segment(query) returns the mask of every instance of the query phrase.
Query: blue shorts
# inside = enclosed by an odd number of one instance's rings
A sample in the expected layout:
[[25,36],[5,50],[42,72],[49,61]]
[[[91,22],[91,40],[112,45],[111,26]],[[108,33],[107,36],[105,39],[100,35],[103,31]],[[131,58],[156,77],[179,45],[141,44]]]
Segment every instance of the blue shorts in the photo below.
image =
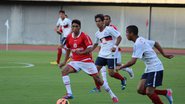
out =
[[161,71],[152,72],[148,73],[144,73],[141,78],[142,79],[146,79],[145,87],[154,87],[161,86],[162,85],[163,75],[163,70]]
[[66,37],[60,36],[60,43],[63,45],[67,44],[66,43]]
[[109,70],[110,69],[114,69],[115,65],[116,67],[115,63],[117,63],[117,59],[108,59],[100,57],[97,57],[95,64],[95,65],[102,66],[106,66],[107,64]]

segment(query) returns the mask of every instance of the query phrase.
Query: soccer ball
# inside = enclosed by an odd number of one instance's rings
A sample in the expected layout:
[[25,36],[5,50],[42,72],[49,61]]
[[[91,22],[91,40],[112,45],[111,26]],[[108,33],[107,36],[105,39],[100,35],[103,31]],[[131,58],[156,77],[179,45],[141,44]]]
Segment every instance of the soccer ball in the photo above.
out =
[[68,100],[64,98],[60,98],[62,99],[58,99],[56,104],[70,104]]

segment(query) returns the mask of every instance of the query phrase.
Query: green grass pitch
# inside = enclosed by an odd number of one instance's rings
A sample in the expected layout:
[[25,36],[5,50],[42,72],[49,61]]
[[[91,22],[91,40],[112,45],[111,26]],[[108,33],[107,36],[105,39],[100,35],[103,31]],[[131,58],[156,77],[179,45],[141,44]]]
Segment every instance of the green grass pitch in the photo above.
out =
[[[55,60],[56,52],[32,51],[0,51],[0,104],[55,104],[57,100],[62,97],[66,93],[65,88],[61,79],[60,70],[57,66],[51,64],[48,62]],[[174,59],[169,60],[164,58],[159,55],[160,58],[164,64],[165,69],[164,74],[163,86],[159,89],[169,88],[173,88],[174,104],[185,104],[185,56],[176,55]],[[112,102],[109,95],[104,91],[100,93],[89,93],[90,90],[95,86],[92,78],[81,71],[80,73],[70,75],[72,90],[75,98],[73,100],[69,100],[71,104],[112,104]],[[121,91],[120,81],[112,78],[108,77],[109,84],[114,93],[116,94],[119,99],[120,103],[118,104],[151,104],[150,100],[145,96],[137,94],[136,89],[139,80],[141,76],[144,71],[144,62],[138,61],[136,65],[132,67],[135,73],[135,78],[131,80],[126,72],[120,71],[123,76],[124,74],[127,78],[127,86],[125,90]],[[36,66],[28,68],[23,68],[21,63],[31,63]],[[129,60],[132,54],[123,54],[123,63]],[[164,104],[168,104],[167,100],[164,96],[160,96],[164,103]],[[97,54],[95,52],[94,59],[95,59]]]

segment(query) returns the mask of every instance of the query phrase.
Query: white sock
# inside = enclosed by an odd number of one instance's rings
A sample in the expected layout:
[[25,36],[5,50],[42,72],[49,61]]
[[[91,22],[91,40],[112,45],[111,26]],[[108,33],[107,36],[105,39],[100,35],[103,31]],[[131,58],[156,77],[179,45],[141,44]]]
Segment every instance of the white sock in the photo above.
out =
[[104,65],[101,69],[102,78],[104,82],[105,83],[109,83],[107,82],[106,71],[106,67]]
[[109,93],[111,97],[112,98],[117,96],[112,92],[112,91],[109,86],[108,83],[103,83],[102,87],[106,90],[105,91]]
[[62,78],[65,86],[68,94],[72,94],[71,85],[70,84],[70,80],[69,76],[65,75],[67,76],[63,76]]
[[[128,72],[130,70],[129,67],[125,67],[127,68],[123,68],[122,70]],[[123,63],[122,65],[124,65]]]
[[128,72],[128,70],[131,70],[128,68],[124,68],[121,70]]

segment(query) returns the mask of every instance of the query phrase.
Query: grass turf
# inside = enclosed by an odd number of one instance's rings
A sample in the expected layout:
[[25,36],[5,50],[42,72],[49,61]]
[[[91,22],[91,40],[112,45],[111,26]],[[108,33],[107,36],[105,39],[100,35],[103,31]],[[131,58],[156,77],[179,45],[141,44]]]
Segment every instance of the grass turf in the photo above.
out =
[[[66,93],[65,88],[61,79],[60,73],[60,69],[59,69],[54,65],[50,65],[49,62],[55,60],[56,52],[32,51],[0,51],[0,104],[55,104],[57,100],[62,97]],[[184,82],[185,77],[184,72],[185,74],[185,56],[177,56],[173,59],[169,60],[159,56],[163,63],[165,68],[164,75],[163,86],[159,89],[169,88],[173,88],[174,104],[185,104],[184,94],[185,95],[184,87],[185,89],[185,80]],[[93,81],[91,77],[81,71],[76,74],[71,74],[70,76],[72,88],[73,93],[75,98],[73,100],[69,100],[71,104],[113,104],[108,94],[104,90],[100,93],[89,93],[90,90],[95,86]],[[109,84],[114,93],[118,96],[120,103],[118,104],[151,104],[151,101],[145,96],[139,95],[136,91],[136,87],[141,76],[144,70],[144,62],[138,61],[136,65],[132,67],[135,73],[135,78],[131,80],[126,72],[120,71],[122,75],[126,76],[128,80],[127,81],[127,86],[125,90],[121,91],[120,81],[112,78],[108,77]],[[29,68],[22,68],[23,65],[19,63],[31,63],[36,66]],[[123,54],[123,63],[129,60],[132,54]],[[164,103],[164,104],[168,104],[166,97],[160,96]],[[97,54],[94,52],[94,59],[96,58]]]

